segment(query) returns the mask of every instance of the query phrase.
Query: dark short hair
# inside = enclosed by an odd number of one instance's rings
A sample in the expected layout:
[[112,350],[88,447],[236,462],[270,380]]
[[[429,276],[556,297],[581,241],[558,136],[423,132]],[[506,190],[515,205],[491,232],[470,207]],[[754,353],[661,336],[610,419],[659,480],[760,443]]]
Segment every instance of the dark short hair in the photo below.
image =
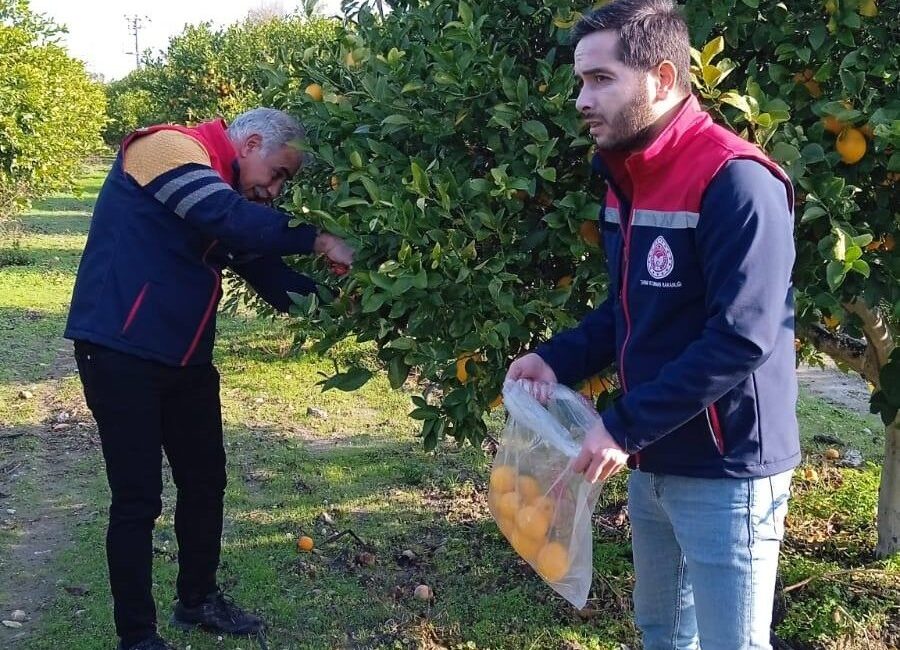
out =
[[678,89],[687,94],[691,93],[690,70],[690,44],[687,24],[672,0],[616,0],[603,7],[583,16],[573,28],[570,36],[573,46],[586,36],[598,31],[611,30],[617,34],[619,46],[619,59],[630,68],[647,71],[657,66],[666,59],[673,63],[678,73]]

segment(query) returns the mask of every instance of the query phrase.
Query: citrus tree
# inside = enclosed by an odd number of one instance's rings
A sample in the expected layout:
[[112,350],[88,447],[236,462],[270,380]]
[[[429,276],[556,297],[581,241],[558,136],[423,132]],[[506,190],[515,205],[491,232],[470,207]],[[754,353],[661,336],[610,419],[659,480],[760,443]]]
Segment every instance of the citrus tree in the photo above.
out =
[[[412,399],[427,450],[445,436],[478,443],[484,434],[483,412],[496,400],[508,361],[550,334],[570,325],[603,296],[606,281],[597,251],[597,184],[588,177],[590,144],[580,128],[574,106],[569,29],[580,16],[569,2],[475,2],[439,0],[426,3],[397,2],[383,20],[364,10],[349,17],[334,42],[289,54],[272,75],[265,100],[299,115],[315,133],[311,147],[320,164],[301,178],[287,204],[299,216],[352,239],[360,253],[351,276],[320,296],[296,300],[319,351],[352,334],[373,342],[395,388],[415,371],[428,390]],[[879,515],[880,553],[896,550],[900,536],[900,453],[896,413],[900,402],[900,361],[896,350],[900,295],[900,267],[893,249],[898,227],[896,181],[900,172],[898,74],[897,3],[859,4],[852,0],[827,4],[746,0],[688,1],[684,7],[695,43],[693,79],[697,94],[716,118],[763,147],[784,166],[796,184],[798,347],[807,360],[822,352],[860,373],[874,386],[873,405],[887,426],[887,447]],[[350,367],[323,381],[325,387],[353,390],[370,378],[372,368]],[[589,384],[603,392],[609,385],[595,380]]]
[[832,357],[841,367],[859,372],[873,388],[872,411],[880,414],[886,427],[886,448],[879,503],[879,553],[887,555],[900,549],[900,348],[900,259],[894,247],[900,230],[900,69],[900,3],[895,0],[831,0],[790,4],[753,0],[728,0],[712,4],[689,0],[686,11],[694,42],[709,44],[694,54],[694,83],[700,95],[717,117],[765,148],[786,170],[796,185],[797,253],[794,280],[797,292],[798,342],[802,358],[822,353]]
[[138,127],[161,122],[193,123],[220,116],[228,119],[259,104],[261,91],[269,81],[267,73],[279,52],[291,48],[304,49],[316,41],[331,38],[337,27],[334,21],[322,18],[274,15],[258,19],[249,19],[224,28],[215,28],[210,22],[186,26],[183,32],[170,39],[166,51],[156,56],[145,56],[141,68],[107,85],[111,119],[104,136],[109,144],[117,144],[126,135]]
[[101,86],[89,78],[82,62],[72,59],[56,42],[61,29],[30,11],[27,0],[0,0],[0,106],[4,107],[0,113],[0,219],[16,212],[31,198],[56,190],[72,182],[85,156],[98,150],[102,143],[99,136],[105,120],[105,100]]
[[[564,61],[566,30],[554,23],[555,16],[572,15],[567,2],[546,2],[537,7],[507,0],[483,4],[441,0],[428,3],[396,3],[383,20],[364,10],[344,24],[338,40],[293,53],[282,62],[264,101],[299,114],[315,136],[310,144],[319,164],[302,176],[287,204],[290,209],[351,240],[358,251],[354,272],[330,295],[297,300],[308,327],[317,328],[318,351],[350,335],[373,341],[393,387],[400,387],[413,372],[442,397],[415,396],[412,417],[421,420],[425,448],[431,450],[445,436],[478,444],[486,433],[483,412],[497,402],[507,362],[553,331],[572,325],[604,293],[605,282],[597,252],[597,186],[589,181],[589,140],[583,136],[571,98],[574,81],[570,63]],[[324,382],[326,388],[356,389],[371,376],[371,368],[351,367]]]

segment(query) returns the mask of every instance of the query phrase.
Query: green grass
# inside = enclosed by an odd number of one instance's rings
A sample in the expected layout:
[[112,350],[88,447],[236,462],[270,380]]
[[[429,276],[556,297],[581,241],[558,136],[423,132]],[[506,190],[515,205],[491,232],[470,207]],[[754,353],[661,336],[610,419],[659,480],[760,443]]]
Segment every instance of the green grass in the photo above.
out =
[[[837,407],[802,390],[798,400],[798,416],[800,427],[802,448],[811,456],[817,457],[827,448],[836,448],[842,452],[852,448],[860,451],[864,459],[878,463],[883,461],[885,449],[884,427],[879,417],[873,415],[856,413]],[[813,438],[817,435],[826,435],[841,441],[844,445],[817,441]]]
[[[380,374],[356,393],[321,392],[315,383],[334,368],[331,361],[294,351],[287,320],[260,320],[243,314],[220,317],[216,360],[223,378],[222,397],[229,465],[221,580],[238,601],[259,610],[269,622],[269,648],[483,648],[616,648],[637,643],[629,605],[633,578],[627,523],[614,521],[625,501],[624,477],[618,477],[606,487],[597,511],[603,525],[595,529],[593,593],[587,611],[578,616],[519,560],[489,518],[484,497],[489,461],[479,450],[445,445],[434,456],[422,452],[416,424],[408,419],[409,392],[392,390]],[[874,504],[877,497],[878,466],[840,470],[824,464],[815,434],[833,435],[878,463],[884,434],[874,418],[838,409],[805,394],[798,409],[804,448],[815,476],[797,472],[783,562],[786,585],[813,579],[788,593],[789,613],[779,628],[781,636],[811,648],[871,648],[873,639],[885,639],[900,606],[896,588],[899,565],[874,560]],[[14,399],[23,385],[50,390],[41,380],[56,353],[79,254],[89,222],[89,208],[103,175],[98,171],[86,179],[82,196],[55,196],[24,217],[26,233],[21,243],[33,264],[0,269],[0,422],[6,427],[35,422],[39,415],[33,403]],[[114,635],[103,551],[107,492],[98,449],[85,450],[64,485],[89,512],[72,520],[74,541],[53,564],[60,584],[86,587],[83,596],[59,590],[25,647],[36,649],[71,647],[87,650],[111,647]],[[155,592],[162,632],[180,647],[249,650],[256,642],[174,632],[167,624],[175,583],[174,489],[167,474],[164,509],[155,533]],[[26,507],[38,507],[48,488],[32,477],[15,496]],[[372,360],[372,347],[346,342],[336,349],[337,357]],[[74,377],[53,388],[58,403],[73,403],[80,387]],[[318,543],[314,553],[300,554],[294,545],[299,534],[310,534]],[[411,597],[420,582],[433,587],[435,600],[427,604]],[[14,531],[0,530],[0,552],[13,542]],[[362,551],[374,553],[374,566],[359,562]],[[350,530],[363,542],[348,535],[329,543],[331,535]],[[326,411],[325,419],[307,413],[310,406]],[[36,439],[16,449],[33,454]],[[818,578],[848,568],[862,571]],[[492,431],[498,435],[499,416],[493,416]],[[401,554],[413,550],[413,562]]]

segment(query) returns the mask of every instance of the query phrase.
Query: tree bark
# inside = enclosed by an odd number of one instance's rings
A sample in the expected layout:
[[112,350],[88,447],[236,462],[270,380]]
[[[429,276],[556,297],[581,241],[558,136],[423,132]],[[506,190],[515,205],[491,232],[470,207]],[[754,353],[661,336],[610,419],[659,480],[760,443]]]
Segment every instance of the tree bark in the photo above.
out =
[[[817,349],[856,371],[880,390],[880,370],[888,361],[895,346],[896,332],[892,332],[890,325],[879,310],[870,308],[863,300],[855,299],[843,305],[846,310],[859,318],[865,337],[865,342],[831,332],[820,326],[813,326],[807,334]],[[875,553],[882,558],[900,552],[900,414],[885,430],[885,454],[882,470],[878,506],[878,541]]]
[[880,557],[887,557],[900,551],[900,416],[886,428],[886,445],[885,456],[882,471],[878,505],[878,542],[875,553]]

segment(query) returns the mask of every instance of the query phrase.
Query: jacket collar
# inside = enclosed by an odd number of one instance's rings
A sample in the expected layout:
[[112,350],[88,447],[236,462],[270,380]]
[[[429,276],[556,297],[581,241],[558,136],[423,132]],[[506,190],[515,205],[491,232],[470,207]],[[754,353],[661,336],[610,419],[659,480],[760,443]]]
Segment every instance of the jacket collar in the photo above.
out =
[[611,178],[621,178],[626,174],[632,181],[673,162],[684,143],[704,130],[712,124],[712,119],[701,107],[696,97],[692,95],[685,99],[667,125],[649,145],[642,150],[626,153],[609,152],[595,154],[593,169],[607,180]]
[[223,118],[198,124],[194,129],[206,146],[211,159],[211,165],[229,185],[234,186],[237,181],[238,158],[236,150],[227,133],[227,126]]

